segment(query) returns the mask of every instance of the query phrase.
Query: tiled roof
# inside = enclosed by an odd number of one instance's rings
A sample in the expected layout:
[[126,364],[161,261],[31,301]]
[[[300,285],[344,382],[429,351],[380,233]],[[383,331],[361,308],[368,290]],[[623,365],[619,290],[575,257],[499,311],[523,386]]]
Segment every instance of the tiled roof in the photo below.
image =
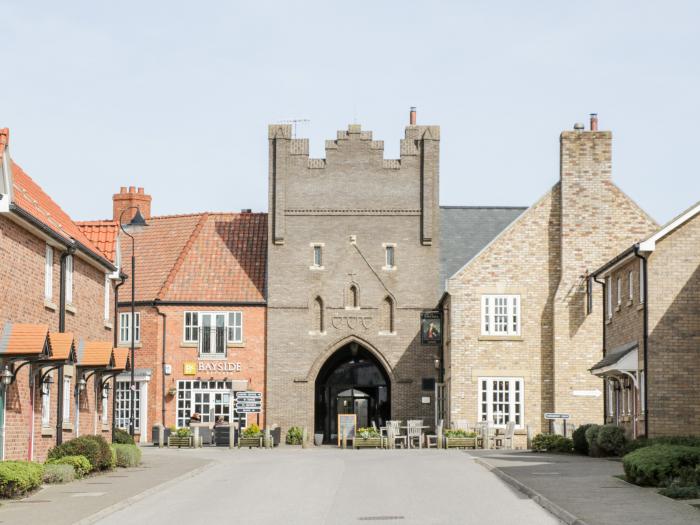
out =
[[441,289],[445,286],[445,282],[475,256],[502,231],[528,208],[522,207],[459,207],[445,206],[440,208],[441,228],[440,251],[440,283]]
[[80,341],[77,351],[78,360],[76,365],[83,367],[107,367],[113,364],[112,353],[113,348],[111,342],[107,341]]
[[82,221],[76,223],[85,236],[101,251],[107,259],[114,263],[116,262],[116,250],[119,227],[117,222],[109,220],[101,221]]
[[0,356],[11,356],[34,355],[39,356],[46,350],[51,350],[47,343],[48,331],[48,325],[44,324],[24,324],[7,322],[4,327],[0,339]]
[[[136,301],[150,301],[156,299],[164,301],[224,301],[261,302],[265,300],[264,293],[267,245],[267,215],[263,213],[202,213],[189,215],[153,217],[148,220],[149,226],[134,234],[136,245]],[[131,242],[127,238],[121,247],[123,262],[131,258]],[[130,301],[130,288],[127,284],[120,291],[120,301]],[[130,274],[130,264],[123,264],[124,273]]]
[[75,351],[74,334],[69,332],[64,333],[52,332],[48,333],[50,347],[52,352],[51,360],[60,361],[65,361],[75,357]]
[[[101,251],[97,248],[63,209],[28,175],[15,162],[10,159],[13,180],[12,203],[57,234],[62,237],[75,240],[91,252],[100,257],[104,257]],[[0,132],[0,159],[5,155],[9,141],[9,128],[2,128]]]
[[121,347],[113,348],[114,364],[113,370],[117,371],[122,370],[126,370],[130,369],[128,365],[129,365],[129,348]]

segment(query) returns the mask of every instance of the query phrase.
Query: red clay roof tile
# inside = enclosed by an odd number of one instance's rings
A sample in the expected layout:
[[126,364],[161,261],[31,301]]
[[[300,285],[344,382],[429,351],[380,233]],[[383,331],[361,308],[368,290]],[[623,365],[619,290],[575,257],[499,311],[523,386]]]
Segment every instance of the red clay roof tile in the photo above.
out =
[[77,365],[83,367],[94,368],[111,366],[113,364],[112,343],[108,341],[81,341],[78,346],[77,355],[78,358]]
[[48,325],[44,324],[25,324],[9,322],[5,324],[0,340],[0,356],[39,356],[45,352],[49,355],[51,354],[48,339]]
[[75,347],[74,334],[69,332],[63,333],[53,332],[49,332],[48,337],[52,353],[51,360],[54,361],[64,361],[76,358],[75,357]]
[[107,259],[114,263],[116,262],[116,256],[117,240],[119,229],[118,223],[110,220],[104,220],[102,221],[82,221],[76,223],[85,236],[94,244]]

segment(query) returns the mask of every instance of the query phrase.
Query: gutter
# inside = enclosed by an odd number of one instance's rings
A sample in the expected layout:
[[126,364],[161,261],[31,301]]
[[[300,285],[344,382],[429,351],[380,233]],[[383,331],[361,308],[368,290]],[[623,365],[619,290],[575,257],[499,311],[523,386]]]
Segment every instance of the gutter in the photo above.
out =
[[649,437],[648,431],[649,427],[648,418],[648,383],[649,379],[648,362],[648,303],[649,299],[648,288],[648,281],[647,260],[644,256],[640,255],[640,248],[638,243],[634,247],[634,255],[641,260],[644,275],[643,284],[644,289],[643,316],[643,348],[644,380],[644,391],[642,394],[644,397],[644,422],[645,438]]
[[166,382],[165,375],[166,343],[166,336],[167,332],[166,328],[167,318],[166,314],[160,311],[158,304],[154,301],[153,307],[158,315],[162,317],[163,321],[162,336],[162,351],[161,374],[162,397],[161,402],[161,423],[165,428],[165,422],[166,410],[165,406],[166,402],[166,395],[165,386]]
[[624,251],[611,260],[606,263],[602,266],[594,271],[589,275],[595,277],[617,265],[620,262],[628,257],[632,254],[636,254],[638,249],[638,244],[635,244]]
[[[156,299],[154,300],[143,300],[134,302],[134,306],[147,307],[155,307],[156,303],[160,306],[229,306],[234,307],[257,306],[265,306],[267,305],[266,301],[163,301]],[[124,302],[118,303],[118,307],[131,307],[131,301],[126,301]]]
[[68,248],[72,247],[79,250],[101,265],[108,268],[112,271],[118,270],[112,263],[100,255],[96,253],[83,244],[76,240],[63,237],[45,224],[29,213],[15,204],[11,202],[10,210],[27,222],[38,229],[45,234]]

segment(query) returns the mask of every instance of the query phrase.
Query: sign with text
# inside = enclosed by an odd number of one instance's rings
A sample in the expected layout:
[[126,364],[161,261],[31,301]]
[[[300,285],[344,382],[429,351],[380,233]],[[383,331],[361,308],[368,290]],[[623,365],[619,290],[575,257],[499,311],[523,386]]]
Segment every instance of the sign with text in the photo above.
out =
[[544,413],[544,418],[548,420],[561,419],[570,419],[570,414],[564,413]]
[[338,446],[341,446],[342,442],[342,438],[345,437],[346,441],[355,439],[356,425],[356,414],[337,414],[338,432]]
[[253,391],[242,391],[236,392],[235,405],[235,409],[239,414],[248,413],[260,413],[262,410],[262,393]]
[[196,362],[192,361],[188,361],[183,363],[183,375],[196,375],[197,370],[197,366]]
[[438,311],[431,311],[421,313],[421,340],[422,344],[441,344],[442,340],[442,322],[441,313]]

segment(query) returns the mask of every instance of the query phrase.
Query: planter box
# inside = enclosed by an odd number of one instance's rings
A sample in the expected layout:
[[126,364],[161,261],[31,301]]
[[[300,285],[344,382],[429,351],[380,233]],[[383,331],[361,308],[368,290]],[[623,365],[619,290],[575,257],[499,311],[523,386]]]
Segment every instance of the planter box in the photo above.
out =
[[478,437],[453,437],[449,438],[445,437],[445,444],[446,448],[477,448],[477,443]]
[[354,448],[383,448],[383,440],[381,437],[377,437],[363,438],[356,436],[353,443]]
[[179,448],[184,447],[192,447],[192,436],[184,437],[180,437],[176,435],[169,435],[167,441],[169,447],[175,447]]
[[262,447],[263,436],[254,437],[250,437],[242,436],[239,439],[239,448],[247,447],[249,448],[258,447]]

